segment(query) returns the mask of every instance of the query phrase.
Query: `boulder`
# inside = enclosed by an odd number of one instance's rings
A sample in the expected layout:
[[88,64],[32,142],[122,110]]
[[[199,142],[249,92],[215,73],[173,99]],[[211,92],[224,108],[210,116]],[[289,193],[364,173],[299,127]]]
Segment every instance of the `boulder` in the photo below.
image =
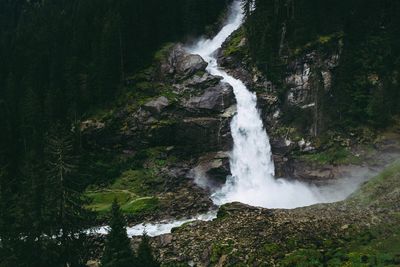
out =
[[162,96],[150,101],[144,105],[144,108],[153,114],[157,114],[161,113],[164,109],[170,105],[170,104],[167,98],[163,96]]
[[198,165],[189,172],[189,177],[195,180],[196,184],[204,188],[211,188],[218,187],[222,185],[226,182],[226,177],[231,174],[230,170],[229,153],[224,151],[209,153],[199,159]]
[[219,83],[218,85],[210,88],[205,91],[202,95],[193,97],[188,100],[183,104],[186,109],[190,111],[199,112],[205,111],[208,112],[216,112],[220,113],[233,104],[235,100],[232,87],[225,83]]
[[177,74],[182,76],[184,77],[188,77],[194,74],[199,71],[205,71],[206,68],[208,64],[203,60],[201,56],[197,55],[187,54],[185,54],[177,60],[176,69]]
[[183,47],[182,44],[178,44],[173,46],[170,51],[168,56],[162,63],[161,61],[160,73],[162,77],[176,76],[177,80],[180,80],[188,78],[197,72],[201,71],[205,71],[208,64],[198,55],[189,54]]
[[209,88],[215,86],[221,81],[222,77],[212,75],[206,72],[204,72],[206,73],[193,75],[190,79],[186,80],[183,84],[183,86],[196,89],[204,89]]

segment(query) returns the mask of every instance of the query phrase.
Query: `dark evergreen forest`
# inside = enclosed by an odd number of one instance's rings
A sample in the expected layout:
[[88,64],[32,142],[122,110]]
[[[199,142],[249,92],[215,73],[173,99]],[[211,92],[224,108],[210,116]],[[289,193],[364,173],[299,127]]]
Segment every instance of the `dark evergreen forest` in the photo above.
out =
[[[101,110],[111,109],[133,76],[151,64],[157,52],[169,42],[183,42],[192,38],[215,33],[227,7],[231,0],[0,0],[0,249],[0,267],[32,267],[85,266],[90,256],[91,241],[86,233],[96,219],[96,214],[86,208],[90,201],[83,193],[91,183],[102,183],[99,173],[113,172],[119,167],[108,161],[106,152],[102,154],[87,150],[83,144],[80,123],[91,114]],[[334,72],[332,89],[323,95],[322,114],[325,127],[345,132],[352,127],[365,127],[373,129],[382,129],[390,125],[394,117],[400,115],[400,0],[243,0],[246,20],[241,30],[246,38],[246,55],[276,87],[285,96],[284,78],[288,62],[312,50],[327,50],[332,42],[340,43],[340,63]],[[115,230],[107,242],[106,256],[102,259],[113,267],[115,254],[125,253],[128,264],[141,259],[141,254],[131,255],[125,229],[125,222],[119,207],[115,202],[113,223]],[[140,249],[144,255],[151,255],[149,240],[145,239]],[[159,263],[149,258],[154,267]]]
[[127,77],[150,62],[155,51],[165,43],[200,35],[210,31],[226,6],[225,0],[77,0],[48,1],[36,0],[0,0],[0,123],[2,127],[0,135],[0,234],[1,238],[0,255],[0,266],[80,266],[86,263],[88,252],[82,230],[87,227],[93,215],[82,208],[87,201],[80,196],[86,185],[81,176],[88,175],[88,171],[83,169],[86,164],[82,156],[83,152],[79,137],[79,128],[75,125],[85,114],[99,107],[106,107],[117,96]]
[[[335,74],[333,90],[325,96],[326,105],[324,116],[325,120],[331,119],[331,126],[335,128],[342,127],[364,125],[375,127],[384,127],[390,124],[392,116],[400,112],[400,91],[398,90],[400,63],[400,7],[399,1],[353,0],[348,1],[292,0],[286,1],[264,0],[245,1],[247,8],[246,34],[249,40],[249,51],[256,65],[272,80],[279,86],[285,73],[285,67],[292,57],[300,57],[299,53],[307,53],[307,49],[325,49],[331,40],[342,42],[340,65]],[[256,8],[253,13],[250,8],[254,1]]]

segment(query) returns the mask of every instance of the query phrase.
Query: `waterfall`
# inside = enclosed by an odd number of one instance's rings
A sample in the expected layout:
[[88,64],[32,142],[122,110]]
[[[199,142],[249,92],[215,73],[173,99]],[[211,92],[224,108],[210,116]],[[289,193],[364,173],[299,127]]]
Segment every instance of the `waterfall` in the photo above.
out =
[[[187,49],[190,53],[199,55],[209,63],[207,70],[210,74],[223,77],[222,81],[230,84],[233,88],[237,103],[237,112],[231,123],[231,131],[234,143],[233,150],[230,157],[231,173],[225,185],[211,196],[216,205],[237,201],[255,206],[260,206],[270,208],[294,208],[318,203],[339,201],[344,199],[353,192],[365,180],[373,176],[368,168],[362,167],[355,169],[353,174],[334,185],[319,188],[298,182],[293,182],[283,179],[275,179],[274,174],[274,165],[268,136],[261,119],[257,106],[257,98],[255,94],[250,92],[243,82],[231,76],[218,66],[216,52],[230,35],[242,25],[243,15],[240,0],[235,0],[231,7],[229,17],[226,24],[222,29],[213,39],[201,40],[193,47]],[[145,230],[151,237],[171,232],[172,228],[180,226],[185,223],[198,220],[205,221],[213,220],[217,215],[215,210],[210,212],[187,219],[167,221],[163,221],[158,223],[140,224],[127,228],[128,236],[141,235]],[[108,226],[88,230],[105,235],[108,230]]]
[[222,29],[213,39],[201,40],[193,47],[188,49],[190,53],[199,55],[209,64],[207,70],[210,74],[223,77],[222,81],[230,84],[233,88],[237,103],[237,113],[232,120],[231,129],[234,145],[230,158],[231,174],[226,183],[221,189],[214,193],[212,197],[215,203],[219,205],[230,202],[238,201],[247,204],[272,208],[291,208],[304,206],[319,202],[319,194],[304,184],[297,182],[291,182],[281,179],[274,179],[274,165],[268,136],[261,119],[257,106],[257,96],[248,90],[242,81],[231,76],[218,66],[216,52],[230,35],[242,25],[243,13],[240,1],[234,1],[231,7],[229,17],[226,24]]

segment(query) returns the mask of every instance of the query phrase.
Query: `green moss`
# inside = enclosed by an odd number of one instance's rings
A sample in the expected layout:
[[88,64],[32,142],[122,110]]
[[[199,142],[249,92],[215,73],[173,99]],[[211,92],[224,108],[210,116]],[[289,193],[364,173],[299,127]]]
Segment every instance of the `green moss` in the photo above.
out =
[[321,152],[311,154],[303,155],[300,156],[301,159],[311,162],[314,162],[320,164],[357,164],[361,162],[361,159],[352,154],[347,148],[337,146]]
[[268,243],[263,246],[264,252],[266,254],[270,256],[273,256],[279,253],[280,247],[278,244],[272,243]]
[[212,245],[211,252],[211,257],[210,259],[211,263],[217,263],[219,260],[221,256],[230,254],[232,252],[233,248],[233,243],[235,243],[231,240],[227,240],[229,241],[226,243],[215,243]]
[[323,256],[321,253],[313,249],[299,249],[289,254],[282,260],[281,265],[282,266],[292,266],[305,267],[318,266],[322,266]]
[[173,47],[174,43],[165,43],[154,55],[154,61],[158,62],[163,60],[167,55],[168,51]]
[[317,48],[321,49],[325,46],[329,46],[331,44],[336,42],[344,37],[344,33],[342,32],[339,32],[328,35],[324,35],[318,36],[315,40],[311,41],[300,47],[294,48],[293,51],[293,56],[298,56],[306,52]]
[[372,179],[367,183],[363,185],[360,189],[350,196],[349,200],[360,205],[367,205],[379,202],[380,198],[387,196],[386,197],[385,201],[378,204],[383,205],[388,205],[392,204],[389,200],[390,193],[394,195],[399,194],[398,191],[400,187],[400,161],[396,161],[377,176]]
[[244,37],[244,32],[243,28],[241,28],[234,33],[224,49],[223,54],[224,52],[224,56],[229,56],[244,52],[243,51],[243,47],[240,44],[242,40]]

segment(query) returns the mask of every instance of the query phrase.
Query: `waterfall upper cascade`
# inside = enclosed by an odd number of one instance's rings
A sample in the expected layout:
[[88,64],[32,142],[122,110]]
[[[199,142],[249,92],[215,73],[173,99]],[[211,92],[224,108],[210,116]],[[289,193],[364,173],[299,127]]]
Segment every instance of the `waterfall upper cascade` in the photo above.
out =
[[228,177],[226,185],[220,190],[213,194],[213,199],[216,204],[221,204],[236,201],[252,205],[273,208],[291,208],[309,205],[320,201],[317,193],[312,191],[308,186],[298,182],[291,182],[281,179],[274,179],[274,165],[268,136],[263,126],[257,106],[257,96],[248,90],[242,81],[236,79],[220,68],[217,63],[216,52],[230,35],[241,26],[243,19],[243,14],[240,1],[235,1],[232,5],[227,23],[223,28],[213,39],[201,40],[193,47],[188,49],[190,53],[199,55],[209,64],[207,70],[210,74],[223,77],[222,81],[228,83],[233,87],[237,103],[237,113],[231,123],[231,131],[234,142],[234,146],[230,159],[231,170],[232,176]]
[[[228,177],[226,184],[212,195],[213,202],[218,205],[236,201],[255,206],[270,208],[294,208],[318,203],[339,201],[344,199],[354,191],[368,176],[369,170],[359,169],[354,177],[349,177],[336,185],[319,188],[298,182],[294,182],[283,179],[275,179],[274,174],[274,165],[268,136],[261,119],[257,106],[257,96],[248,90],[243,82],[233,77],[218,66],[216,53],[229,36],[242,25],[243,17],[241,1],[235,0],[232,4],[227,22],[218,34],[212,39],[202,39],[193,46],[186,49],[191,53],[200,55],[208,64],[207,70],[210,74],[223,77],[222,81],[230,84],[233,88],[237,103],[237,112],[231,123],[231,131],[234,143],[233,151],[230,156],[230,162],[232,176]],[[141,235],[145,230],[149,236],[155,236],[171,232],[171,228],[178,227],[187,222],[198,220],[207,221],[216,218],[216,210],[190,219],[161,222],[157,224],[140,224],[127,228],[128,236]],[[102,227],[95,231],[101,233],[106,233],[109,227]]]

